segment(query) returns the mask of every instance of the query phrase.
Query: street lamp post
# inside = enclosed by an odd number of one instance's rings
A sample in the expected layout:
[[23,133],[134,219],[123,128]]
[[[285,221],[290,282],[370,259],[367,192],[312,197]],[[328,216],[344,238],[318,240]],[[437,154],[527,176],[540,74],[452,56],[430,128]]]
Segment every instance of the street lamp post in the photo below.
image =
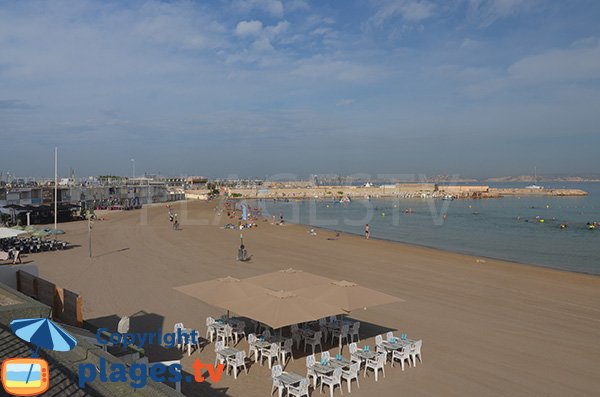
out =
[[135,179],[135,159],[132,158],[131,160],[132,164],[132,179]]

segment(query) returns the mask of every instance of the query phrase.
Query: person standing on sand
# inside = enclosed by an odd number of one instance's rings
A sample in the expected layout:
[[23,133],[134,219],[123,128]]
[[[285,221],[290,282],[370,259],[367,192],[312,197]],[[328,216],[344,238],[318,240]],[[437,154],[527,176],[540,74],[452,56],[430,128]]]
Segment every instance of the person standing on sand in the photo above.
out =
[[368,241],[369,238],[369,224],[366,224],[365,229],[365,236]]

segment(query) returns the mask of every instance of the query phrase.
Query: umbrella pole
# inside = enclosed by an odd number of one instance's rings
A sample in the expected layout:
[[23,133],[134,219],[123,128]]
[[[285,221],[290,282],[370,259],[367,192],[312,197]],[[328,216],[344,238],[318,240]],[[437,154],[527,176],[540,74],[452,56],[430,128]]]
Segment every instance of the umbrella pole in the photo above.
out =
[[[26,380],[26,384],[28,383],[30,378],[31,374],[34,364],[31,364],[30,367]],[[33,355],[34,358],[38,357],[38,354],[39,346],[36,346],[36,349]]]

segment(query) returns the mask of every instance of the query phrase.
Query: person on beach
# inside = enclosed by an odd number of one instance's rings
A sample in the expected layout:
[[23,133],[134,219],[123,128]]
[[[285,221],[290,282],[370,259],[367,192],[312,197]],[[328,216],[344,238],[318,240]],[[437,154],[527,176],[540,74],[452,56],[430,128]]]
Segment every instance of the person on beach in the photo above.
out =
[[369,238],[369,233],[370,235],[369,228],[369,224],[366,224],[365,229],[365,236],[368,241]]
[[173,225],[173,229],[177,231],[179,230],[179,223],[177,219],[175,219]]
[[278,224],[283,225],[284,223],[284,219],[283,214],[284,213],[280,212],[280,223]]

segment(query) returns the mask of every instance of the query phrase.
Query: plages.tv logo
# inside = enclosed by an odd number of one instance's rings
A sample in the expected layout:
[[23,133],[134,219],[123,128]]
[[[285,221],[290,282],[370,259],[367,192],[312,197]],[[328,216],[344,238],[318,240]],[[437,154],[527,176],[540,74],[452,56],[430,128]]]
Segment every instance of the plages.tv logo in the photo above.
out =
[[10,358],[3,361],[1,369],[1,382],[6,393],[17,396],[38,396],[48,390],[50,383],[50,376],[48,364],[45,360],[38,358],[38,352],[40,348],[57,351],[67,351],[76,346],[77,340],[49,319],[41,318],[21,319],[13,320],[10,324],[10,328],[19,338],[36,346],[31,358]]
[[[202,371],[207,371],[209,380],[214,383],[219,382],[224,371],[224,364],[213,365],[204,362],[197,358],[192,365],[193,375],[183,375],[181,363],[167,363],[159,362],[153,363],[135,362],[127,366],[122,362],[108,362],[104,357],[100,357],[98,367],[91,363],[79,363],[79,387],[83,389],[87,383],[97,380],[101,382],[119,382],[124,383],[129,382],[130,386],[136,389],[146,386],[149,379],[157,383],[168,382],[175,383],[184,382],[189,383],[193,382],[200,383],[207,381]],[[162,333],[162,328],[155,332],[129,333],[122,333],[114,332],[109,334],[107,341],[104,336],[109,333],[106,328],[99,328],[96,334],[97,344],[102,345],[120,345],[125,348],[129,345],[134,345],[140,348],[153,344],[157,344],[167,348],[172,348],[177,345],[198,344],[198,332],[194,330],[187,332],[178,328],[176,332]]]

